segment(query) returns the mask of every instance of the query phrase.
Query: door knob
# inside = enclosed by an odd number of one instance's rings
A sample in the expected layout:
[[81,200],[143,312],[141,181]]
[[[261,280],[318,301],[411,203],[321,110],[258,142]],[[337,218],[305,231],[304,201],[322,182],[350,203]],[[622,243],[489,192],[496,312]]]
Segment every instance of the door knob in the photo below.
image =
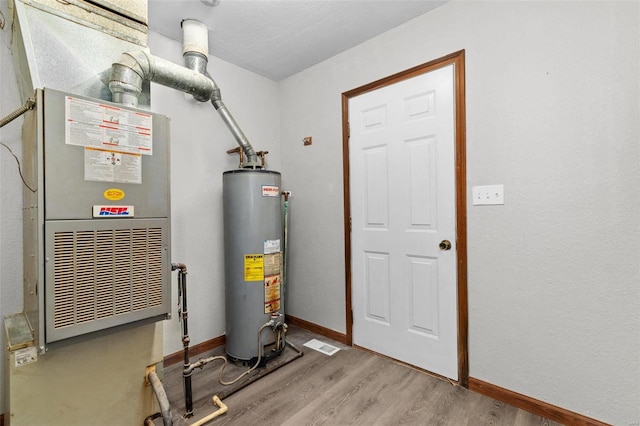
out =
[[448,240],[444,240],[440,242],[439,247],[442,250],[450,250],[452,246],[451,242]]

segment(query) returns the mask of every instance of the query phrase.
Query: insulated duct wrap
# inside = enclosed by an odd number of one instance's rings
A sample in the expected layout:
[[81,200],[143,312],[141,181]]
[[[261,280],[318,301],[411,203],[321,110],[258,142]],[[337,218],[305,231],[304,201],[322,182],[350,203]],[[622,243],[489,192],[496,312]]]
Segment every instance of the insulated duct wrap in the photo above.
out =
[[191,52],[196,52],[208,57],[208,52],[209,48],[208,43],[208,30],[206,26],[197,20],[191,19],[186,19],[182,21],[183,37],[183,54]]

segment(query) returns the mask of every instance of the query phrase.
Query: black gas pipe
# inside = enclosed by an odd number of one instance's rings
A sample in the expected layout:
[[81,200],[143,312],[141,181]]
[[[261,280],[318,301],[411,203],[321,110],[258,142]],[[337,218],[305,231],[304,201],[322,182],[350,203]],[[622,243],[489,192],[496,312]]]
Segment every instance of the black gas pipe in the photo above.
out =
[[184,417],[187,418],[193,416],[192,383],[191,378],[193,371],[190,367],[190,363],[189,348],[190,340],[188,332],[187,288],[187,268],[185,264],[179,263],[172,263],[172,270],[178,270],[178,293],[180,306],[179,309],[179,316],[182,322],[182,340],[184,353],[183,364],[183,380],[184,388],[186,413]]

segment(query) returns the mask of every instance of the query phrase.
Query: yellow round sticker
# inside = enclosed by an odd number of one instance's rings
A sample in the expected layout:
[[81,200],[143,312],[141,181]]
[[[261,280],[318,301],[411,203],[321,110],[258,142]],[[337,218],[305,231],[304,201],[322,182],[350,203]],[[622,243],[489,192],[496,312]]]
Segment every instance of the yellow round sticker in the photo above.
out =
[[123,199],[125,196],[125,192],[119,189],[115,188],[111,188],[104,191],[104,197],[108,200],[115,201]]

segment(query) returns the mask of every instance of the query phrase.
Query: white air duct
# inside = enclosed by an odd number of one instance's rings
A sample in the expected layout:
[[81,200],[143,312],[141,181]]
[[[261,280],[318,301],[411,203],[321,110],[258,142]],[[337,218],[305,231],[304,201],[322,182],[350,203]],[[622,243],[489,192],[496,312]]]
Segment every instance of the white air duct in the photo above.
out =
[[202,23],[193,19],[186,19],[181,22],[183,33],[183,54],[191,52],[196,52],[208,57],[208,28]]

